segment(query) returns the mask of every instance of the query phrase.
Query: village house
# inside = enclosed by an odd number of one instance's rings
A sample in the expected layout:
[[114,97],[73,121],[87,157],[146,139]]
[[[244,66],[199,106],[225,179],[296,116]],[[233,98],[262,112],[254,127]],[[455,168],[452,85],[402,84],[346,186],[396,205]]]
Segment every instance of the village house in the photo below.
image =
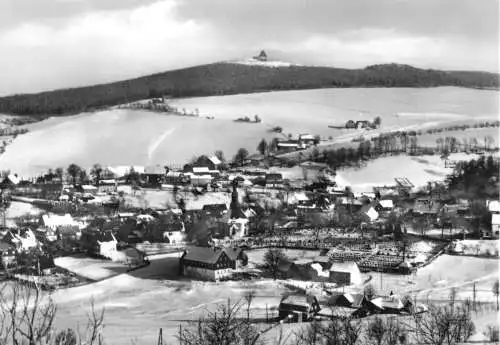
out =
[[155,165],[153,166],[149,166],[145,167],[144,174],[143,172],[142,176],[144,179],[146,185],[155,186],[159,186],[163,183],[165,175],[166,175],[166,168],[159,165]]
[[375,208],[372,204],[367,204],[369,205],[363,205],[360,210],[360,214],[364,217],[367,222],[372,222],[376,221],[379,217],[379,212],[377,212]]
[[287,259],[280,259],[278,264],[277,271],[277,276],[281,279],[296,279],[301,280],[306,278],[304,272],[300,270],[299,266],[292,261]]
[[410,194],[413,190],[415,186],[414,185],[408,178],[403,177],[401,178],[395,178],[395,180],[396,184],[395,189],[401,197],[402,196],[409,196]]
[[17,230],[16,232],[12,231],[7,232],[7,234],[3,237],[2,241],[7,243],[13,245],[18,252],[22,252],[30,249],[39,247],[39,243],[33,231],[29,230]]
[[67,214],[60,216],[62,215],[50,214],[45,214],[41,216],[40,221],[40,226],[53,230],[57,230],[57,228],[64,226],[77,226],[78,224],[72,217],[68,212]]
[[375,211],[388,213],[394,210],[394,205],[393,200],[389,199],[381,199],[383,200],[379,200],[375,208],[377,210]]
[[248,237],[249,233],[249,220],[245,218],[240,218],[236,219],[230,219],[228,220],[229,232],[229,236],[234,239],[240,239],[246,237]]
[[283,187],[283,183],[284,183],[282,174],[278,173],[267,173],[265,179],[265,184],[266,188],[279,188]]
[[117,181],[114,179],[108,179],[104,180],[101,180],[99,183],[98,190],[98,194],[103,194],[116,193],[117,191]]
[[289,295],[282,298],[278,307],[279,313],[279,318],[282,319],[289,318],[293,321],[300,322],[311,320],[321,309],[318,301],[316,297],[311,295]]
[[282,140],[277,142],[277,149],[280,151],[288,152],[297,150],[302,148],[298,140],[292,139],[288,140]]
[[206,168],[210,172],[219,172],[222,163],[215,155],[213,156],[207,157],[209,156],[201,155],[192,165],[193,172],[194,172],[194,168]]
[[115,237],[111,231],[102,231],[94,229],[89,229],[82,231],[81,240],[82,249],[86,250],[88,254],[102,257],[106,258],[113,259],[117,251],[117,246],[118,242]]
[[176,171],[168,171],[166,175],[165,176],[165,182],[166,184],[175,185],[185,185],[189,183],[190,183],[190,177],[186,175],[182,172]]
[[399,297],[395,295],[386,296],[374,298],[369,302],[380,309],[382,313],[391,314],[398,314],[402,312],[405,308],[405,306]]
[[309,134],[299,134],[298,140],[299,144],[299,147],[305,148],[308,147],[315,145],[317,142],[317,140],[313,135]]
[[340,285],[358,285],[362,283],[361,273],[358,266],[355,262],[344,262],[334,262],[330,268],[329,281]]
[[184,253],[180,260],[180,271],[182,275],[199,279],[206,280],[217,281],[221,279],[229,277],[233,272],[233,270],[237,269],[247,264],[247,259],[245,254],[241,248],[226,248],[222,249],[211,247],[192,247],[189,251]]
[[0,252],[2,267],[5,268],[11,267],[15,265],[16,265],[16,251],[14,246],[8,243],[1,241],[0,242]]
[[491,214],[491,237],[499,238],[500,222],[500,202],[497,200],[489,200],[488,199],[487,204],[488,209]]
[[442,205],[439,201],[428,198],[420,198],[416,199],[413,207],[412,212],[414,216],[424,216],[435,217],[441,212]]

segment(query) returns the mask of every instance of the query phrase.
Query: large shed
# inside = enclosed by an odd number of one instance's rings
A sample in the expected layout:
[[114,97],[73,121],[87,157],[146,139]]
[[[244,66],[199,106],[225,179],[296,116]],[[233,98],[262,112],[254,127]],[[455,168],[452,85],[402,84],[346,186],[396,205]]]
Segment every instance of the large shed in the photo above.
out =
[[341,262],[339,263],[333,263],[330,269],[329,279],[330,281],[339,285],[358,285],[362,283],[361,273],[358,266],[355,262]]

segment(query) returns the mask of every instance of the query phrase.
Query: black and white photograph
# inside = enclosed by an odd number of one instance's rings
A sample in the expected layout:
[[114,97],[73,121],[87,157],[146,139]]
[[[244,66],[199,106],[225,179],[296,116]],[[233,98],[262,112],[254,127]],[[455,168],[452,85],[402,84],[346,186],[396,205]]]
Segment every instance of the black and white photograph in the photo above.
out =
[[0,0],[0,345],[459,345],[500,344],[499,327],[500,231],[500,0]]

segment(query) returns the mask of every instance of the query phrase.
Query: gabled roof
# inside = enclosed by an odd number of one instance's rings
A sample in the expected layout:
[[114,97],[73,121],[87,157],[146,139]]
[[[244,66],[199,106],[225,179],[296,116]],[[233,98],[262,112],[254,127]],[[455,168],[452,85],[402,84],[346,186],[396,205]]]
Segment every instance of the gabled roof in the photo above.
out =
[[372,205],[368,204],[370,205],[364,205],[360,210],[360,212],[370,218],[371,221],[378,219],[379,215],[379,214]]
[[330,269],[330,271],[338,272],[353,273],[359,272],[359,269],[356,263],[352,262],[337,262],[333,263]]
[[378,307],[382,309],[390,308],[391,309],[401,309],[405,308],[400,298],[396,296],[391,296],[389,297],[379,297],[372,300],[370,302]]
[[225,248],[224,250],[225,252],[231,260],[237,260],[238,256],[243,252],[243,249],[241,248]]
[[228,211],[227,205],[225,204],[205,204],[202,209],[202,211],[203,211],[210,214],[217,214],[219,215],[227,211]]
[[214,165],[220,165],[222,162],[214,155],[208,158]]
[[391,210],[394,206],[393,201],[389,199],[385,199],[387,200],[380,200],[379,203],[382,208],[391,208]]
[[316,303],[317,303],[316,299],[314,296],[308,295],[289,295],[282,299],[281,303],[299,306],[305,306],[307,307]]
[[269,173],[267,174],[266,175],[266,181],[271,180],[282,180],[283,178],[281,173]]
[[500,201],[495,200],[491,200],[487,202],[487,205],[490,212],[500,212]]
[[230,249],[220,249],[209,247],[192,247],[187,253],[187,254],[183,256],[183,260],[186,260],[211,264],[215,264],[224,252],[231,260],[235,260],[239,254],[236,250]]
[[427,199],[417,199],[413,208],[413,212],[417,213],[428,214],[436,214],[440,211],[441,207],[441,203],[433,200]]
[[208,167],[193,167],[193,173],[209,173],[210,171]]
[[68,225],[73,225],[76,223],[70,214],[65,214],[64,216],[53,214],[44,214],[42,217],[43,224],[48,227],[54,227]]

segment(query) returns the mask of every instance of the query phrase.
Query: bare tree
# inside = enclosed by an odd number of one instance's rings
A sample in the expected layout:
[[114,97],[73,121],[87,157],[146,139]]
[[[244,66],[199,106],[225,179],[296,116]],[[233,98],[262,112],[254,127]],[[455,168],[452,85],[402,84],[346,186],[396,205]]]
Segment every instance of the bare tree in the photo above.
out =
[[496,280],[492,288],[492,291],[493,293],[496,297],[497,312],[499,309],[499,280]]
[[54,321],[56,316],[57,308],[53,300],[42,292],[37,285],[33,286],[21,285],[16,283],[5,285],[0,289],[0,313],[2,322],[0,322],[0,344],[25,345],[77,345],[75,344],[95,345],[103,343],[102,331],[104,314],[96,312],[92,301],[92,311],[87,324],[85,336],[78,336],[74,330],[70,329],[59,332],[56,336]]
[[454,345],[461,342],[465,342],[473,334],[475,327],[469,312],[464,306],[454,307],[443,307],[431,306],[426,314],[415,314],[411,328],[414,336],[417,343],[436,345]]
[[56,306],[52,299],[43,297],[39,289],[17,284],[4,286],[0,292],[0,311],[2,315],[2,327],[0,335],[1,343],[11,343],[15,345],[28,344],[33,345],[44,344],[48,342],[52,333],[56,311]]
[[483,333],[483,334],[487,339],[490,342],[497,344],[499,344],[500,339],[499,334],[499,329],[498,325],[488,325]]
[[367,284],[364,288],[363,293],[366,298],[370,300],[374,298],[376,294],[376,291],[373,285],[371,284]]
[[[233,304],[229,299],[227,304],[222,304],[218,306],[217,310],[213,312],[209,312],[205,318],[201,318],[190,326],[179,331],[178,339],[181,345],[251,345],[262,344],[261,337],[262,332],[257,331],[257,329],[250,325],[248,321],[239,317],[242,310],[243,304],[241,301]],[[252,298],[247,299],[247,303],[251,302]]]
[[286,256],[282,250],[274,248],[271,248],[265,253],[264,258],[264,262],[267,269],[275,280],[278,276],[280,263],[284,260],[286,260]]

